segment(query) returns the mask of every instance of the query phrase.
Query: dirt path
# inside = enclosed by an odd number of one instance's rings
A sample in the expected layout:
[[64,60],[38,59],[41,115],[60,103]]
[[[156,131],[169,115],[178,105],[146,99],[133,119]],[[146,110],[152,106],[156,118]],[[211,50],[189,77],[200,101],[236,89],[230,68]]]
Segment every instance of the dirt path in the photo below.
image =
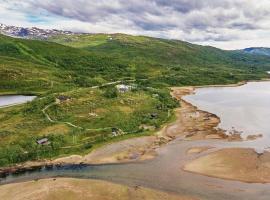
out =
[[[44,115],[48,121],[50,121],[52,123],[60,123],[65,124],[74,128],[80,129],[84,129],[85,128],[76,125],[70,122],[65,122],[53,120],[50,116],[46,111],[51,107],[58,104],[59,103],[56,99],[56,101],[46,106],[41,110]],[[123,82],[122,80],[120,81],[116,81],[107,83],[100,85],[90,87],[91,89],[95,89],[107,86],[118,84]],[[113,127],[105,127],[107,128],[97,129],[86,129],[84,130],[93,131],[97,131],[110,129]],[[124,82],[134,82],[137,80],[133,79],[135,80],[127,80]]]

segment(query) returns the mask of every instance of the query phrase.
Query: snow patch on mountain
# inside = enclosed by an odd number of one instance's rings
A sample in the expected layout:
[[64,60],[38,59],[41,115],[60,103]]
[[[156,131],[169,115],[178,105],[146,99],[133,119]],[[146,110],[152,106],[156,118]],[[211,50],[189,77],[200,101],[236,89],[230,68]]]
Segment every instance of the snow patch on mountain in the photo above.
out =
[[67,35],[72,35],[76,33],[74,33],[70,31],[65,31],[53,29],[41,29],[36,27],[26,28],[22,27],[10,26],[3,24],[0,23],[0,32],[1,34],[13,37],[16,37],[30,39],[47,39],[47,38],[52,36],[64,34]]

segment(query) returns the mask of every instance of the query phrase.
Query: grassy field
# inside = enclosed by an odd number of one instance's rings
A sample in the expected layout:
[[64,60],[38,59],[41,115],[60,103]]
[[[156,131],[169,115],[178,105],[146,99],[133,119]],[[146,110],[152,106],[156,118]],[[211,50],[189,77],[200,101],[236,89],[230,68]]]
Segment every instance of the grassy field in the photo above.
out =
[[[7,108],[1,108],[0,117],[0,166],[5,166],[29,160],[36,160],[44,158],[52,158],[72,153],[84,154],[98,145],[121,138],[133,137],[148,134],[142,127],[149,127],[152,131],[157,129],[174,117],[170,114],[173,108],[177,107],[178,103],[170,97],[168,87],[173,86],[219,84],[233,83],[243,80],[258,79],[267,77],[266,70],[270,70],[269,58],[261,56],[248,55],[237,52],[224,51],[211,47],[204,47],[180,41],[159,39],[140,36],[132,36],[120,34],[109,35],[101,34],[95,35],[83,35],[59,36],[51,38],[47,41],[23,40],[0,35],[0,94],[33,94],[39,96],[34,101],[26,104]],[[119,93],[116,89],[114,84],[101,87],[93,87],[116,81],[136,85],[135,89],[124,93]],[[50,144],[42,146],[35,141],[45,137],[49,139]]]
[[[115,90],[113,86],[98,89],[84,88],[61,93],[49,95],[44,98],[39,98],[28,104],[1,109],[0,120],[0,135],[1,139],[0,144],[0,165],[4,166],[14,163],[45,158],[51,158],[74,153],[83,154],[90,151],[96,145],[107,142],[115,137],[119,137],[123,135],[137,136],[144,135],[149,131],[143,129],[142,125],[156,129],[168,121],[172,116],[167,114],[171,109],[177,106],[177,102],[171,99],[167,91],[149,89],[138,86],[136,90],[131,91],[124,93],[116,93],[116,96],[108,96],[109,90]],[[45,146],[38,145],[35,141],[45,137],[49,139],[50,144]],[[47,105],[52,105],[45,111],[54,122],[48,120],[42,111]],[[58,100],[62,97],[68,98],[64,100]],[[113,135],[114,130],[117,136]]]

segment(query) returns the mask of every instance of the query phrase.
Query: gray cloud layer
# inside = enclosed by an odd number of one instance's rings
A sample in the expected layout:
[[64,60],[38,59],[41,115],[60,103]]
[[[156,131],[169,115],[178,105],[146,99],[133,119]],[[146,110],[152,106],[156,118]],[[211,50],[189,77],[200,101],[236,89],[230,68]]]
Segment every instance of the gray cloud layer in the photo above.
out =
[[28,3],[28,6],[23,6],[31,12],[41,10],[51,14],[72,20],[72,24],[68,24],[78,31],[103,32],[121,32],[150,35],[159,37],[174,38],[200,43],[222,42],[244,40],[251,38],[258,38],[267,35],[270,29],[270,2],[267,0],[176,0],[75,0],[25,0],[24,4]]

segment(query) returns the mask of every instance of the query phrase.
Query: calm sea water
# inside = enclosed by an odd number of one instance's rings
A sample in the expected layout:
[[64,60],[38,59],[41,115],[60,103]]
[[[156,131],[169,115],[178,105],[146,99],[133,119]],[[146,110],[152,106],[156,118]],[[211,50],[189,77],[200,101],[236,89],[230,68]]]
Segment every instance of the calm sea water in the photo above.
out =
[[217,87],[203,88],[197,89],[195,94],[186,96],[183,98],[187,101],[198,107],[200,109],[215,114],[220,117],[221,121],[219,127],[225,130],[230,131],[236,130],[241,132],[244,137],[248,135],[255,134],[263,134],[263,138],[258,141],[260,141],[260,145],[264,145],[265,148],[270,147],[270,82],[251,82],[245,85],[237,87]]
[[35,96],[31,96],[17,95],[6,95],[4,96],[0,96],[0,107],[4,107],[13,105],[25,103],[31,101],[35,98]]

